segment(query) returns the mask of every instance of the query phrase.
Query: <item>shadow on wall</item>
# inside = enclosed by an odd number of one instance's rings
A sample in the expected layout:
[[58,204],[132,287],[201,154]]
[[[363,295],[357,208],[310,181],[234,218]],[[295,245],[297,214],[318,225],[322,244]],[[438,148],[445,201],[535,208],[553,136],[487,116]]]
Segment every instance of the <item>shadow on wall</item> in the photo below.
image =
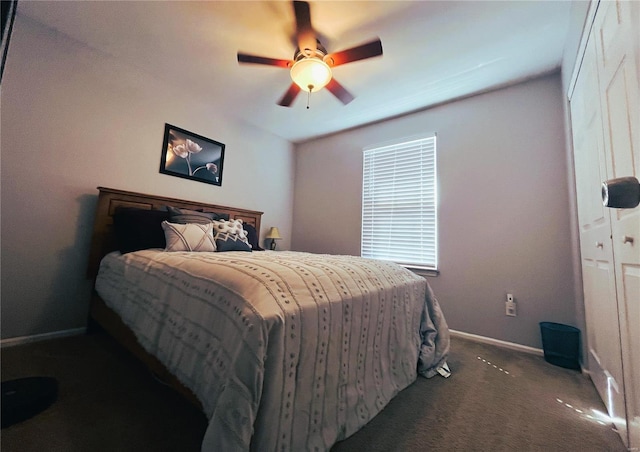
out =
[[44,307],[39,314],[36,327],[40,330],[47,332],[47,329],[55,331],[87,327],[89,304],[92,287],[92,281],[86,278],[91,239],[97,204],[98,195],[82,194],[75,199],[79,206],[73,245],[58,251],[55,268],[56,272],[52,279],[52,285],[49,292],[49,296],[44,302]]

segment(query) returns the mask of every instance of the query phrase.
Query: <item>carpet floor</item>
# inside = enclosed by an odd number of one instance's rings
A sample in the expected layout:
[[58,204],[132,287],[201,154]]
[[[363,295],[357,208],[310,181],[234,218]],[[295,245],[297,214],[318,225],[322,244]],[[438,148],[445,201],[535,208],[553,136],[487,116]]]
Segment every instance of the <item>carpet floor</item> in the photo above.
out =
[[[454,337],[449,362],[453,374],[448,380],[438,376],[428,380],[421,378],[404,390],[372,421],[351,437],[334,445],[332,452],[363,451],[371,452],[447,450],[468,451],[625,451],[624,446],[605,414],[606,410],[590,380],[579,372],[551,365],[538,356]],[[2,348],[1,353],[1,381],[32,376],[52,376],[59,380],[58,399],[52,406],[30,419],[1,430],[0,447],[4,452],[59,451],[69,452],[134,451],[198,451],[207,423],[204,415],[171,389],[158,382],[130,355],[105,334],[96,333]]]

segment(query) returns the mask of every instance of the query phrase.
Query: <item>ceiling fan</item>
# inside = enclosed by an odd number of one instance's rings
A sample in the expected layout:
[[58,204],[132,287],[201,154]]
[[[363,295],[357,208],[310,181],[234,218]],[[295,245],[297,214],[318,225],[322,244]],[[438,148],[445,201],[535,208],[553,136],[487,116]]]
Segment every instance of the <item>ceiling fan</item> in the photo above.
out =
[[297,48],[294,54],[293,60],[278,59],[258,56],[238,52],[237,58],[239,63],[244,63],[268,65],[290,69],[290,74],[293,81],[289,88],[279,101],[279,105],[289,107],[301,90],[311,93],[316,92],[325,87],[344,104],[349,104],[355,97],[333,78],[331,68],[347,63],[382,55],[382,45],[379,39],[345,50],[329,54],[317,38],[312,26],[311,21],[309,4],[304,1],[292,1],[296,22],[296,32]]

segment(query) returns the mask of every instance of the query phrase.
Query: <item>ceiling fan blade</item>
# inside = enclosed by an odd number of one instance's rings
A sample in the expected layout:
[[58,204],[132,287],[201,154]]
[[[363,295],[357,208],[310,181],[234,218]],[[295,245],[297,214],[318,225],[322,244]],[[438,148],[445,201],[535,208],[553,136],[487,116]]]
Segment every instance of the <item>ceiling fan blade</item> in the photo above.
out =
[[333,67],[348,63],[381,55],[383,54],[382,45],[380,39],[377,39],[368,43],[338,52],[329,54],[325,57],[325,61],[331,66]]
[[350,93],[339,83],[333,77],[330,82],[326,86],[327,89],[345,105],[351,102],[355,97]]
[[277,104],[288,108],[293,102],[297,96],[300,91],[300,87],[296,84],[292,83],[287,91]]
[[296,36],[298,47],[301,51],[308,49],[313,52],[317,47],[317,40],[311,23],[310,10],[309,4],[304,1],[293,1],[294,12],[296,20]]
[[237,57],[239,63],[247,63],[268,65],[281,67],[286,68],[290,68],[294,61],[278,59],[263,57],[240,53],[238,53]]

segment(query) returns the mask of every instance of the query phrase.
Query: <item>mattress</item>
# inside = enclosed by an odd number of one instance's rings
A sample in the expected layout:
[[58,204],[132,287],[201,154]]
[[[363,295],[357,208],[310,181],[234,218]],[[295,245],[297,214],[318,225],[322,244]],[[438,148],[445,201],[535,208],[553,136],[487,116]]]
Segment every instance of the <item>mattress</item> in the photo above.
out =
[[448,329],[439,305],[425,279],[396,264],[351,256],[337,256],[285,251],[245,252],[166,252],[162,250],[144,250],[126,254],[110,253],[102,260],[95,287],[98,294],[123,320],[146,350],[157,357],[200,400],[209,423],[202,445],[202,451],[328,450],[336,442],[356,432],[384,408],[394,396],[421,375],[431,378],[445,365],[449,347]]

